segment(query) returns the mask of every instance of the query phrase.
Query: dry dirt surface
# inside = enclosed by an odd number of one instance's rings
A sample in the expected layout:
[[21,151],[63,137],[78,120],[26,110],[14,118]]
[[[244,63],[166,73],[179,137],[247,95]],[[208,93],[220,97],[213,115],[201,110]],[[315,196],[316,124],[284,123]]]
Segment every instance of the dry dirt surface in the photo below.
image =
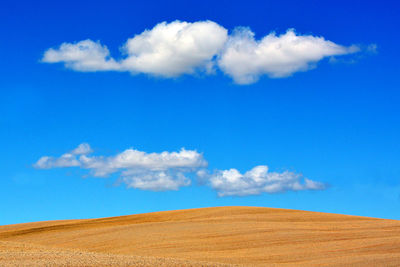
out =
[[291,210],[253,207],[218,207],[161,212],[96,219],[52,221],[0,226],[0,266],[364,266],[400,266],[400,221]]

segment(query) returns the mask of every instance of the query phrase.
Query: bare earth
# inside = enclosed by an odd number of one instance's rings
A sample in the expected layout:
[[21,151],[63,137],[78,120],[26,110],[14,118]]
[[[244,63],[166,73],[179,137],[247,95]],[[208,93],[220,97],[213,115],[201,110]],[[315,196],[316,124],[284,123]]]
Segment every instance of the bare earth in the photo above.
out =
[[400,266],[400,221],[291,210],[250,207],[217,207],[212,208],[171,211],[97,219],[53,221],[0,226],[0,266],[236,266]]

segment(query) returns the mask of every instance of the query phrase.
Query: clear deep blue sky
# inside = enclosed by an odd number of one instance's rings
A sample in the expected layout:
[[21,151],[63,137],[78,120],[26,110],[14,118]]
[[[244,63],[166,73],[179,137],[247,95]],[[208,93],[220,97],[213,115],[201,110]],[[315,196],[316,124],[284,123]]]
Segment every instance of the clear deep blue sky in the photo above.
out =
[[[59,219],[103,217],[155,211],[212,206],[241,205],[285,208],[400,219],[400,141],[399,20],[400,8],[395,1],[122,1],[2,1],[0,5],[0,224]],[[377,45],[377,53],[361,53],[349,59],[333,63],[323,59],[314,70],[296,73],[291,77],[279,79],[262,78],[259,82],[249,85],[237,85],[220,73],[205,77],[184,76],[174,79],[168,79],[114,72],[85,73],[68,70],[61,64],[40,64],[44,51],[59,44],[87,39],[98,40],[107,45],[112,54],[118,54],[118,49],[127,39],[163,21],[171,22],[177,19],[190,22],[212,20],[230,30],[237,26],[249,26],[259,38],[274,30],[280,34],[293,27],[298,33],[322,36],[341,45]],[[329,184],[327,190],[291,192],[241,197],[218,197],[210,187],[192,185],[176,191],[159,192],[145,191],[114,184],[115,178],[106,179],[86,177],[87,171],[76,169],[37,170],[31,166],[43,155],[60,155],[86,141],[100,154],[111,155],[131,147],[148,152],[176,151],[183,147],[204,153],[211,169],[228,169],[233,167],[243,172],[257,165],[266,164],[273,170],[294,170],[309,178]]]

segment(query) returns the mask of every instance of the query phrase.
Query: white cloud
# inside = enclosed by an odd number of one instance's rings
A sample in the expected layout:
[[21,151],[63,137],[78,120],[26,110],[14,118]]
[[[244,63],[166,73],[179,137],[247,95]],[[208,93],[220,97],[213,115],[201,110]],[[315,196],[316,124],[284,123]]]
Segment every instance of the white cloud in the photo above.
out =
[[237,169],[223,170],[218,170],[211,174],[206,169],[208,164],[201,153],[194,150],[188,150],[182,149],[178,152],[148,153],[133,149],[128,149],[113,156],[91,156],[92,150],[89,144],[83,143],[73,150],[57,158],[45,156],[40,158],[34,165],[35,168],[42,169],[69,167],[77,167],[89,170],[91,175],[95,177],[106,177],[114,173],[118,173],[120,181],[126,184],[128,188],[156,191],[177,190],[181,187],[190,185],[192,180],[185,175],[193,173],[201,184],[207,185],[216,190],[219,196],[238,196],[255,195],[263,193],[273,193],[289,191],[312,190],[321,190],[326,186],[322,183],[310,180],[292,172],[286,171],[280,173],[268,171],[268,167],[264,165],[257,166],[242,175]]
[[337,55],[342,55],[359,51],[356,46],[345,47],[326,40],[322,37],[316,37],[309,35],[297,35],[293,30],[289,30],[284,34],[278,36],[274,33],[271,33],[259,40],[255,40],[253,32],[247,28],[237,28],[230,37],[220,58],[218,64],[222,71],[233,78],[236,83],[241,84],[247,84],[256,82],[261,75],[267,75],[273,78],[277,78],[289,76],[298,71],[305,71],[315,67],[316,63],[325,57]]
[[71,154],[78,155],[85,155],[93,152],[93,151],[90,146],[90,145],[86,143],[83,143],[78,146],[78,147],[71,151]]
[[297,35],[293,30],[289,30],[284,34],[277,36],[274,32],[256,41],[253,33],[249,28],[240,27],[234,30],[232,34],[228,36],[228,31],[223,27],[212,21],[187,22],[175,21],[170,23],[163,22],[158,24],[153,28],[145,31],[127,40],[121,49],[124,55],[123,59],[117,60],[111,57],[107,47],[91,40],[86,40],[75,43],[63,43],[60,47],[48,49],[44,54],[42,61],[48,63],[64,63],[66,67],[78,71],[127,71],[133,74],[143,73],[156,76],[169,77],[175,77],[185,74],[193,74],[199,71],[208,73],[212,73],[216,65],[227,75],[233,78],[236,83],[241,84],[255,83],[263,74],[273,78],[285,77],[299,71],[305,71],[315,67],[316,63],[325,57],[336,56],[357,52],[359,48],[355,46],[345,47],[319,37],[308,35]]
[[76,43],[64,43],[57,49],[50,49],[45,52],[42,61],[48,63],[64,62],[66,67],[79,71],[103,71],[107,70],[122,71],[128,71],[134,74],[138,73],[142,73],[166,77],[175,77],[184,74],[191,74],[199,70],[211,72],[213,64],[212,59],[223,47],[227,39],[227,30],[215,23],[210,21],[203,21],[191,23],[178,21],[168,23],[164,22],[157,24],[152,30],[146,30],[130,39],[123,45],[122,50],[126,56],[123,60],[117,61],[110,57],[109,49],[98,42],[87,40]]
[[103,156],[94,156],[86,155],[93,152],[88,144],[81,144],[75,149],[57,158],[45,156],[39,159],[34,165],[35,168],[44,169],[66,167],[78,167],[90,170],[92,175],[96,177],[105,177],[113,173],[120,173],[121,180],[129,187],[155,191],[176,190],[181,186],[186,186],[190,184],[190,179],[186,178],[183,174],[193,172],[200,168],[206,167],[207,163],[201,154],[193,150],[188,150],[182,149],[178,152],[148,153],[132,149],[128,149],[114,156],[105,157]]
[[255,167],[242,175],[237,169],[219,170],[207,177],[210,185],[213,189],[217,190],[219,196],[238,196],[257,195],[263,193],[275,193],[289,191],[312,190],[320,190],[325,187],[323,183],[310,180],[306,178],[303,180],[301,175],[291,172],[286,171],[281,173],[268,171],[268,167],[264,165],[260,165]]
[[35,168],[44,169],[56,168],[63,167],[73,167],[80,166],[80,162],[76,159],[76,155],[70,154],[71,153],[66,153],[64,154],[58,158],[48,157],[50,156],[44,156],[39,159],[34,165]]
[[122,176],[122,181],[127,184],[128,188],[136,188],[144,190],[158,191],[173,190],[177,190],[181,187],[190,185],[192,181],[188,178],[181,172],[177,172],[155,171],[145,171],[143,172],[138,172],[134,174],[126,175]]
[[136,73],[144,73],[169,77],[175,77],[183,74],[194,73],[197,69],[206,70],[212,66],[212,59],[223,47],[227,39],[227,30],[215,23],[210,21],[203,21],[192,23],[176,21],[168,24],[164,22],[157,25],[152,30],[147,30],[140,34],[128,40],[123,48],[128,57],[120,63],[124,69]]
[[132,173],[136,173],[143,170],[155,172],[170,170],[181,170],[186,172],[195,170],[199,168],[207,166],[207,164],[202,155],[196,151],[182,149],[178,152],[147,153],[133,149],[127,149],[121,153],[110,157],[100,157],[81,155],[79,159],[82,168],[84,168],[92,170],[93,175],[99,177],[103,177],[120,170],[125,170],[124,175],[128,175]]
[[69,152],[62,155],[58,158],[51,157],[47,156],[41,157],[34,165],[35,168],[44,169],[56,168],[65,167],[76,167],[81,166],[81,162],[77,159],[77,155],[83,155],[88,154],[92,152],[90,145],[86,143],[82,143],[76,148]]
[[50,63],[55,63],[64,62],[65,67],[78,71],[88,72],[93,71],[101,71],[120,70],[120,64],[113,59],[109,57],[110,55],[108,48],[106,46],[102,46],[99,42],[95,42],[91,40],[86,40],[75,43],[62,43],[58,49],[50,48],[45,52],[41,62]]

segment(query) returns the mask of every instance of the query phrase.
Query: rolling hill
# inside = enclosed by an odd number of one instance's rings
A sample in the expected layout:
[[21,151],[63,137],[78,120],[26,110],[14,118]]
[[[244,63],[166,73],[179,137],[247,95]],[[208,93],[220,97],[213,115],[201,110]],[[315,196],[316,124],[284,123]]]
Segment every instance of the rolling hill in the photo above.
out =
[[50,221],[0,226],[0,266],[130,266],[312,266],[400,266],[400,221],[293,210],[253,207],[216,207],[208,208],[159,212],[107,218],[74,220]]

